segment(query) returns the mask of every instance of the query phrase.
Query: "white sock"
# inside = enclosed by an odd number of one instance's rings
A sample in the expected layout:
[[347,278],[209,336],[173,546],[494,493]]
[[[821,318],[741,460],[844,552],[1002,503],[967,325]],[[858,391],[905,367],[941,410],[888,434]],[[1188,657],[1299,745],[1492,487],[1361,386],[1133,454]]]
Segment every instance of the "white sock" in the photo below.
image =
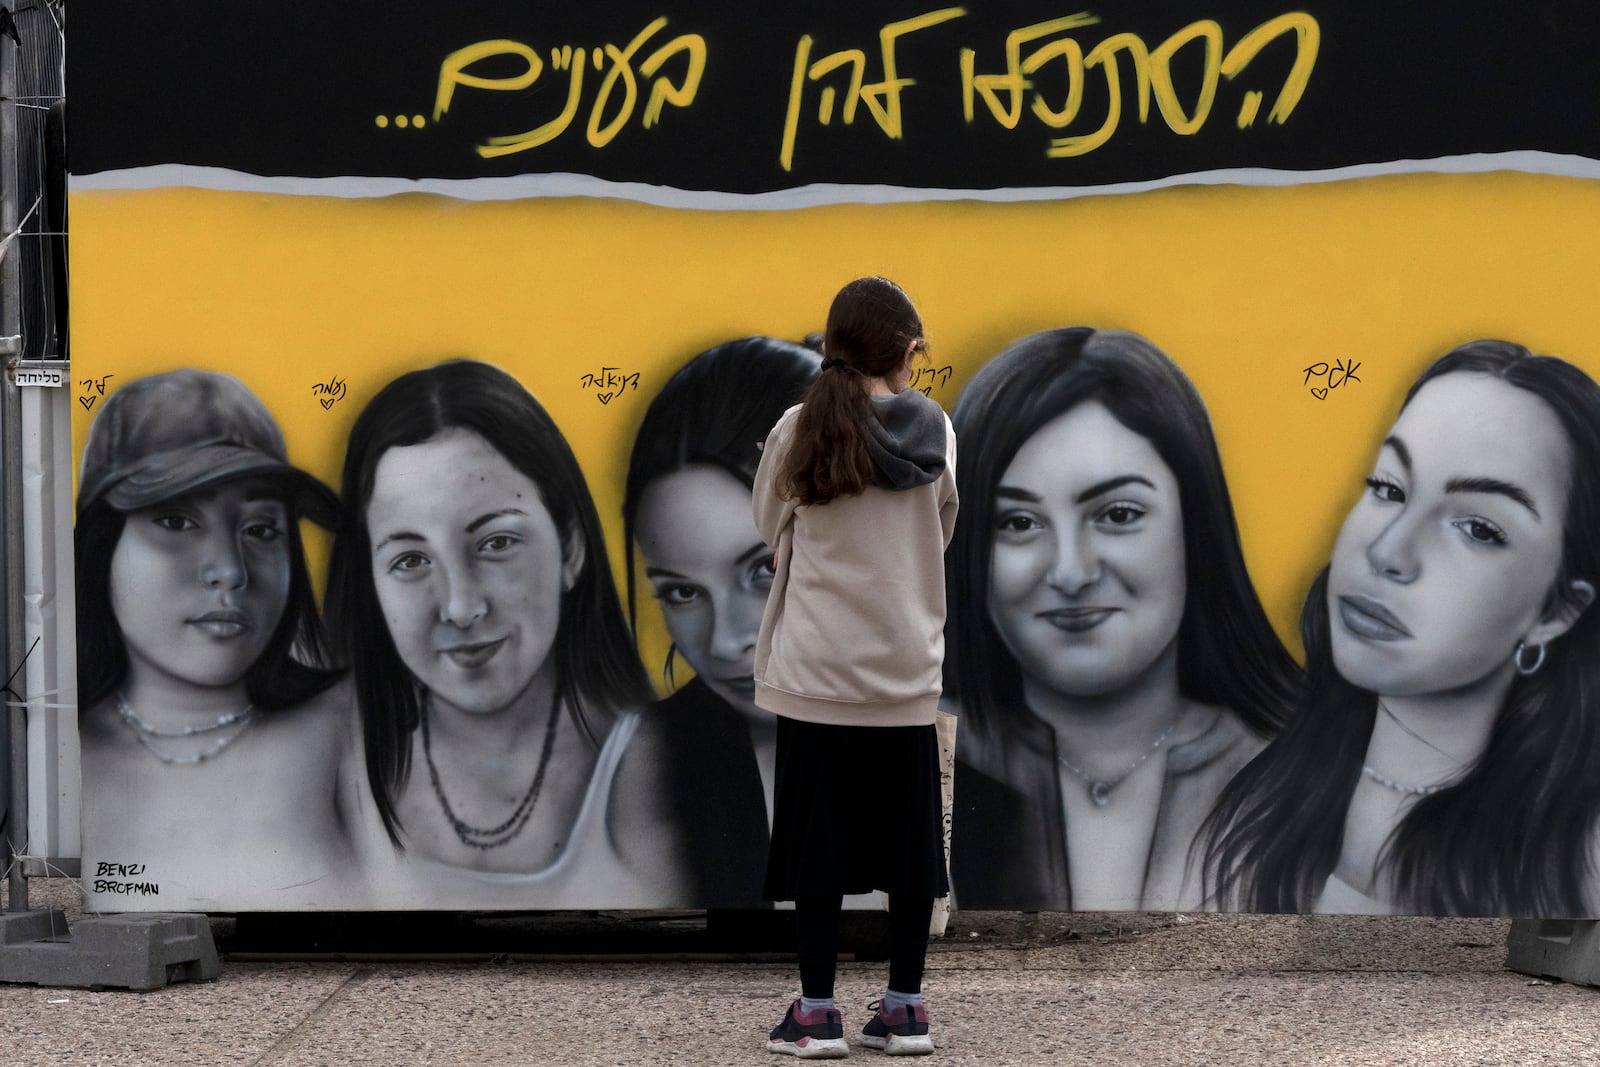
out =
[[923,999],[921,993],[907,994],[888,989],[882,999],[882,1009],[886,1013],[902,1007],[923,1004]]
[[836,1008],[835,999],[831,997],[814,999],[802,996],[800,1000],[802,1013],[809,1015],[820,1009],[831,1009]]

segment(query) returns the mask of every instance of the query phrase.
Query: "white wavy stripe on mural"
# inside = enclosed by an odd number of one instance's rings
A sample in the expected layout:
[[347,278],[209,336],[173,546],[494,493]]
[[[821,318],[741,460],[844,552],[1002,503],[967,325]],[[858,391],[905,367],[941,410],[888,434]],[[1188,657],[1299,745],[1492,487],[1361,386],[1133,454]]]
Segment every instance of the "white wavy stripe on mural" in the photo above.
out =
[[885,185],[814,184],[791,189],[751,194],[689,190],[632,182],[614,182],[586,175],[563,173],[463,179],[414,179],[387,177],[326,177],[264,176],[217,167],[165,164],[69,176],[69,191],[117,191],[182,187],[227,191],[346,198],[371,198],[410,194],[429,194],[471,201],[580,197],[623,199],[664,207],[700,210],[785,210],[837,204],[879,204],[930,201],[1024,202],[1125,194],[1190,185],[1288,186],[1413,173],[1465,174],[1510,171],[1600,180],[1600,159],[1535,151],[1498,153],[1480,153],[1423,160],[1402,160],[1305,171],[1246,168],[1210,170],[1144,181],[1084,186],[1050,186],[992,189],[917,188]]

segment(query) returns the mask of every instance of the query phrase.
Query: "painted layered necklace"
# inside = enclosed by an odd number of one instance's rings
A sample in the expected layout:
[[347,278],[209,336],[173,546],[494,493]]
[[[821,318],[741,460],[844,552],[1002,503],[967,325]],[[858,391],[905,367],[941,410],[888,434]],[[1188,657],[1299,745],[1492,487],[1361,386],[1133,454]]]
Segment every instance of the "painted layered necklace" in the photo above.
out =
[[517,837],[528,823],[538,800],[551,756],[559,718],[559,687],[552,698],[541,754],[532,783],[508,818],[496,826],[485,828],[467,823],[456,815],[443,789],[438,771],[431,754],[431,739],[426,702],[422,706],[420,721],[425,759],[432,787],[447,821],[462,844],[481,850],[487,850],[503,846]]
[[[116,694],[116,708],[122,722],[132,731],[139,742],[161,762],[176,765],[195,765],[210,759],[237,741],[255,721],[256,709],[252,703],[239,710],[225,713],[211,722],[172,727],[158,726],[143,719],[121,691]],[[159,741],[195,737],[218,732],[241,723],[240,729],[219,737],[193,754],[177,755],[160,748]]]

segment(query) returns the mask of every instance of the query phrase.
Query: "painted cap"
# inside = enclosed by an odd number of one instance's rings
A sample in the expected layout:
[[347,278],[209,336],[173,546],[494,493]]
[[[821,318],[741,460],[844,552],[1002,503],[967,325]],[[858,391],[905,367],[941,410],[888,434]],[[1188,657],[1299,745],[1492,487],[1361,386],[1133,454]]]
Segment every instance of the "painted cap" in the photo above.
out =
[[139,378],[113,393],[93,421],[83,456],[77,503],[78,515],[100,500],[119,511],[138,510],[181,495],[245,477],[262,477],[282,483],[298,513],[330,529],[337,524],[338,498],[324,483],[288,463],[284,438],[267,408],[240,380],[226,374],[193,369],[180,370]]

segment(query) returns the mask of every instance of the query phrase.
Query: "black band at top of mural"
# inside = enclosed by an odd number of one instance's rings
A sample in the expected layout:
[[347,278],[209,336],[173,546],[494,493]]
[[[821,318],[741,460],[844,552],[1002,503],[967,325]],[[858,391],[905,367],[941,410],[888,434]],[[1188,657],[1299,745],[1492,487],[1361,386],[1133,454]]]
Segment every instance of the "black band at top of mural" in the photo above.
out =
[[350,0],[310,8],[175,0],[156,5],[91,0],[76,5],[70,56],[72,172],[79,175],[172,163],[267,175],[460,179],[568,173],[693,190],[757,193],[823,183],[953,189],[1096,186],[1239,168],[1303,171],[1512,151],[1600,159],[1600,9],[1586,0],[1473,0],[1446,5],[1347,0],[1298,6],[1291,0],[1168,0],[1080,3],[907,0],[847,5],[620,2],[597,5],[466,0],[448,5]]

